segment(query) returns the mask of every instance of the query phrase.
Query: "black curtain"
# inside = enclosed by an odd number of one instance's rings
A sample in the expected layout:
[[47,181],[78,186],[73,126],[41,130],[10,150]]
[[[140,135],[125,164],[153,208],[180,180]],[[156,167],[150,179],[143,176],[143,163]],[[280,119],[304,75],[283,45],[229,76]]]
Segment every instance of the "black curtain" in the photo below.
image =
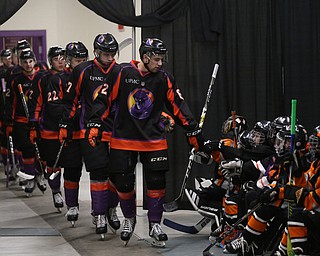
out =
[[17,12],[27,1],[28,0],[1,0],[0,3],[0,25],[1,25],[5,22]]
[[[304,124],[309,132],[320,123],[316,111],[318,106],[317,87],[320,82],[320,63],[319,23],[320,0],[314,0],[142,0],[142,16],[135,16],[132,0],[106,0],[102,1],[78,0],[83,4],[101,16],[116,23],[131,26],[143,27],[142,36],[155,36],[163,39],[169,50],[169,63],[165,66],[175,76],[178,85],[195,116],[199,118],[204,103],[214,64],[218,62],[220,66],[203,129],[206,138],[219,138],[221,125],[233,110],[246,117],[251,127],[258,120],[266,119],[271,120],[280,115],[290,115],[291,99],[297,98],[297,115],[300,123]],[[170,166],[171,170],[168,174],[167,201],[172,200],[178,195],[188,159],[188,149],[183,130],[177,127],[174,133],[169,135]],[[193,186],[193,177],[197,175],[208,177],[212,176],[212,168],[194,164],[188,186]]]

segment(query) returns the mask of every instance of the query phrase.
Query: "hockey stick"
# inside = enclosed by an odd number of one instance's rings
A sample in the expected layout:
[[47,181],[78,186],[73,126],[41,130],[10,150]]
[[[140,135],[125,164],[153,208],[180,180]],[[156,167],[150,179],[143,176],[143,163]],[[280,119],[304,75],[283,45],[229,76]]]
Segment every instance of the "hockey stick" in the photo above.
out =
[[[291,104],[291,131],[290,136],[291,134],[290,141],[290,152],[293,153],[295,148],[295,143],[296,123],[296,103],[297,103],[296,99],[292,99]],[[292,256],[295,255],[293,251],[290,236],[288,231],[287,238],[287,252],[288,256]],[[292,185],[293,185],[294,182],[292,174],[292,164],[290,165],[289,174],[289,184]],[[288,203],[288,219],[292,214],[292,204],[290,203]]]
[[5,106],[6,98],[6,94],[5,96],[6,90],[6,82],[4,78],[1,78],[2,91],[3,97],[3,103]]
[[203,256],[207,256],[214,255],[212,251],[211,253],[210,250],[215,244],[219,243],[225,238],[232,233],[234,229],[236,229],[241,222],[242,222],[250,215],[259,208],[261,207],[262,203],[260,202],[257,204],[248,212],[235,222],[231,227],[231,228],[226,230],[222,233],[206,248],[205,248],[203,252]]
[[200,231],[210,222],[211,222],[211,219],[206,217],[203,217],[202,219],[198,221],[195,225],[191,226],[187,226],[173,221],[165,218],[163,221],[163,224],[171,228],[181,232],[192,234],[196,234]]
[[[195,149],[193,148],[190,153],[189,160],[186,171],[178,197],[171,202],[163,204],[163,207],[166,212],[172,212],[178,210],[180,201],[181,201],[183,196],[186,185],[187,180],[191,171],[193,161],[194,157],[194,153]],[[200,116],[199,128],[202,129],[206,115],[209,101],[211,96],[213,86],[215,81],[219,66],[218,64],[215,64],[211,79],[207,93],[206,100],[203,108],[202,111],[201,118]]]
[[58,175],[60,173],[60,169],[59,171],[55,171],[57,165],[60,158],[61,153],[65,143],[65,140],[63,140],[61,144],[58,152],[56,158],[55,162],[52,169],[52,173],[49,178],[50,180],[54,180]]
[[[21,84],[18,84],[18,88],[19,92],[23,107],[25,113],[28,120],[30,119],[29,111],[28,108],[25,97]],[[34,141],[35,151],[38,159],[40,163],[40,166],[42,174],[44,174],[43,166],[43,162],[41,158],[39,149],[36,141]],[[26,179],[32,179],[30,175],[24,173],[19,170],[18,175],[19,176]]]
[[12,171],[15,176],[19,171],[19,169],[17,167],[15,159],[14,150],[13,144],[13,140],[12,136],[9,136],[8,139],[10,152],[12,160],[12,165],[13,167],[11,171]]

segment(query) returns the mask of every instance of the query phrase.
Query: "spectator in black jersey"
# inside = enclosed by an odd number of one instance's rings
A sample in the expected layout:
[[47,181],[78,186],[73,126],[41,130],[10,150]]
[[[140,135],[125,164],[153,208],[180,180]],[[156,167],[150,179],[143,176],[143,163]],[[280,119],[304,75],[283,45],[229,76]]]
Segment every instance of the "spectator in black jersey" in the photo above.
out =
[[[142,43],[139,49],[141,61],[133,60],[129,63],[121,64],[119,71],[116,76],[113,84],[106,85],[101,89],[93,107],[92,115],[88,124],[88,141],[93,147],[100,140],[101,124],[109,114],[112,104],[116,103],[115,115],[110,145],[110,178],[115,185],[119,196],[120,205],[125,218],[120,238],[127,244],[134,231],[136,220],[136,196],[134,187],[135,177],[134,170],[139,156],[142,164],[147,187],[146,203],[148,208],[149,234],[160,246],[164,246],[164,242],[168,239],[166,234],[162,230],[160,224],[163,212],[163,207],[165,192],[165,173],[169,168],[166,136],[161,119],[161,114],[165,106],[174,119],[175,123],[185,128],[190,145],[197,149],[202,148],[203,144],[202,134],[180,91],[176,86],[173,76],[162,67],[167,58],[168,51],[163,41],[157,38],[146,38]],[[137,112],[137,104],[138,100],[140,108]],[[140,101],[145,101],[145,105]]]

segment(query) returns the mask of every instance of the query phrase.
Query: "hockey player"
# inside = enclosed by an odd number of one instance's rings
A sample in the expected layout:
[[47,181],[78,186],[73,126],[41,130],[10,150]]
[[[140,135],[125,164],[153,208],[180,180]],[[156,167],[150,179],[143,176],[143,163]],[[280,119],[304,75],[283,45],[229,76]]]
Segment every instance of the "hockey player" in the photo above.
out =
[[12,120],[14,120],[13,135],[18,150],[22,151],[24,171],[20,170],[17,174],[21,177],[28,180],[25,190],[28,196],[31,196],[35,186],[35,181],[42,192],[46,191],[46,184],[44,178],[43,169],[36,154],[36,141],[39,137],[38,122],[38,118],[35,114],[36,105],[34,99],[39,98],[39,93],[37,85],[38,82],[43,75],[39,68],[35,68],[36,59],[34,53],[29,48],[22,50],[22,51],[19,57],[20,64],[23,71],[12,82],[10,91],[12,92],[10,102],[12,102]]
[[[257,192],[259,200],[262,204],[262,206],[254,212],[252,216],[249,220],[242,234],[242,237],[236,239],[226,245],[226,251],[233,253],[237,252],[260,251],[263,247],[265,242],[264,237],[267,233],[267,226],[278,217],[282,215],[281,206],[283,203],[283,197],[277,197],[277,192],[276,191],[279,186],[284,186],[289,180],[289,169],[292,161],[293,166],[292,169],[292,174],[295,179],[299,178],[302,174],[304,166],[301,165],[301,161],[293,161],[293,157],[287,157],[290,156],[290,138],[291,126],[284,126],[277,134],[275,142],[275,150],[278,158],[277,162],[270,170],[268,174],[257,181],[256,186],[263,192]],[[307,142],[307,133],[302,125],[296,125],[295,147],[297,154],[304,150]],[[252,204],[256,204],[258,201],[252,201]]]
[[163,64],[167,59],[168,50],[162,40],[155,38],[146,38],[141,44],[139,50],[141,61],[133,60],[129,63],[122,64],[120,72],[117,77],[115,84],[105,84],[95,102],[93,114],[88,123],[88,141],[94,147],[100,139],[101,127],[105,117],[109,116],[113,103],[117,104],[110,144],[110,163],[111,181],[115,184],[119,197],[121,208],[125,218],[122,227],[121,238],[126,246],[129,241],[136,225],[136,196],[134,186],[135,178],[134,169],[139,155],[143,167],[147,188],[146,204],[148,209],[149,235],[154,239],[155,245],[163,246],[168,238],[161,228],[160,224],[162,217],[165,192],[165,173],[168,169],[168,156],[165,132],[159,125],[161,113],[165,104],[170,113],[174,115],[175,121],[186,129],[190,144],[197,150],[203,146],[201,132],[197,127],[197,123],[193,117],[172,76],[162,68]]
[[312,156],[312,162],[309,169],[306,172],[296,179],[294,185],[286,185],[285,187],[279,188],[278,195],[279,197],[283,196],[284,200],[293,204],[294,209],[293,214],[288,218],[287,227],[283,236],[276,255],[287,255],[287,236],[288,232],[291,241],[292,249],[295,255],[320,255],[320,247],[318,242],[320,239],[319,235],[320,221],[320,215],[319,211],[320,203],[320,189],[319,185],[320,165],[319,158],[320,160],[320,126],[316,126],[309,138],[309,152]]
[[81,64],[72,72],[69,89],[63,99],[65,110],[60,125],[60,140],[68,139],[68,132],[72,131],[71,121],[74,116],[77,102],[81,103],[80,116],[80,128],[81,148],[85,163],[86,169],[90,174],[90,187],[92,206],[92,213],[96,227],[96,233],[104,237],[107,230],[107,222],[114,233],[120,226],[120,222],[117,217],[116,212],[116,207],[118,203],[118,198],[115,189],[108,179],[109,178],[108,165],[109,158],[108,153],[109,143],[112,125],[112,119],[110,118],[104,124],[102,142],[96,148],[92,148],[84,138],[85,137],[86,125],[88,121],[88,116],[91,112],[93,102],[97,94],[104,84],[108,84],[113,71],[118,65],[114,58],[118,51],[118,43],[112,34],[98,34],[95,38],[93,44],[95,59]]
[[[65,202],[68,210],[66,214],[67,219],[74,226],[79,214],[79,183],[82,172],[82,156],[80,142],[79,113],[80,109],[80,105],[76,104],[77,111],[73,119],[69,120],[73,128],[68,134],[68,138],[61,139],[61,143],[57,144],[55,152],[59,152],[57,146],[60,147],[62,143],[64,146],[61,153],[61,156],[55,169],[51,168],[48,174],[50,180],[54,181],[61,176],[61,171],[60,164],[64,169],[63,177],[64,181]],[[61,131],[59,121],[60,123],[64,110],[63,97],[67,94],[70,88],[70,84],[69,81],[73,70],[80,64],[88,60],[88,51],[85,45],[79,41],[71,41],[66,46],[66,67],[64,71],[53,76],[49,81],[48,92],[51,96],[50,103],[50,110],[53,123],[51,125],[54,130],[58,132],[58,138],[60,143]]]
[[[58,124],[62,111],[58,110],[63,108],[56,103],[57,95],[56,96],[57,91],[53,91],[49,89],[49,83],[53,76],[64,71],[65,65],[65,49],[60,46],[51,46],[48,51],[48,59],[50,67],[49,71],[41,78],[38,84],[39,94],[39,98],[37,99],[36,114],[40,119],[40,126],[41,140],[39,144],[41,155],[47,166],[47,176],[49,176],[52,172],[53,167],[55,163],[60,144],[58,138]],[[48,183],[52,191],[54,205],[61,213],[61,209],[64,205],[63,198],[61,194],[61,175],[59,171],[59,175],[52,180],[48,178]],[[60,165],[55,167],[59,170]]]

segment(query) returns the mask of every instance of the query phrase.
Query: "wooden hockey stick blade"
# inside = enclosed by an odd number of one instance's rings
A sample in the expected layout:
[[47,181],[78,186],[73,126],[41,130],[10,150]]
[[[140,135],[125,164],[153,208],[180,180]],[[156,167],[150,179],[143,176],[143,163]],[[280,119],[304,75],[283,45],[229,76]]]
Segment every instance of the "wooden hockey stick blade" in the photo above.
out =
[[192,234],[196,234],[204,228],[211,220],[210,218],[203,217],[199,222],[192,226],[188,226],[181,224],[178,223],[168,219],[164,219],[163,222],[164,225],[181,232]]

